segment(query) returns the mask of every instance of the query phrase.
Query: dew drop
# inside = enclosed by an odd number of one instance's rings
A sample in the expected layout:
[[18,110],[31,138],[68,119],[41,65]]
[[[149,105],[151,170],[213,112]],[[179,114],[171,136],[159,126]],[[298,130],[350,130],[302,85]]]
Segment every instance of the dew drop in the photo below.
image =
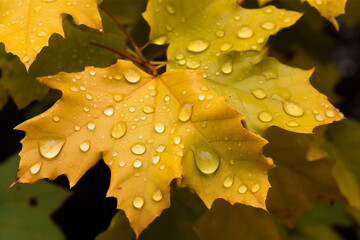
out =
[[252,29],[247,26],[243,26],[238,32],[237,35],[239,38],[244,39],[251,38],[253,36],[254,32]]
[[323,115],[321,114],[317,114],[316,116],[315,114],[315,119],[320,122],[324,121],[325,119]]
[[225,32],[220,30],[221,31],[217,31],[215,35],[220,38],[224,37],[225,36]]
[[223,184],[225,188],[229,188],[233,185],[234,177],[227,177],[223,182]]
[[95,76],[96,74],[97,73],[93,70],[90,70],[89,73],[91,76]]
[[127,130],[127,126],[125,122],[121,121],[119,122],[112,127],[111,132],[111,136],[116,139],[118,139],[124,136]]
[[85,141],[81,143],[80,146],[80,150],[83,152],[87,152],[89,150],[90,146],[90,142],[89,141]]
[[50,3],[56,1],[54,0],[42,0],[42,2]]
[[90,101],[91,100],[93,99],[92,95],[90,93],[86,93],[85,96],[86,99]]
[[241,185],[238,190],[239,193],[242,194],[246,193],[248,189],[245,185]]
[[142,161],[140,159],[136,159],[133,164],[133,167],[136,168],[140,168],[142,165]]
[[142,109],[144,113],[149,114],[153,113],[155,110],[152,106],[148,105],[143,106],[143,109]]
[[197,40],[192,41],[188,44],[187,48],[189,51],[197,53],[205,51],[209,46],[209,42],[205,40],[199,39]]
[[180,121],[184,122],[188,121],[191,117],[193,109],[193,104],[186,103],[181,106],[180,107],[180,108],[178,112],[178,117]]
[[166,147],[165,145],[161,144],[157,147],[156,151],[159,153],[161,153],[165,151]]
[[187,63],[187,67],[191,69],[196,69],[201,65],[200,61],[196,60],[189,60]]
[[232,62],[231,60],[227,61],[221,66],[221,71],[225,74],[229,74],[231,73],[233,69]]
[[175,56],[176,60],[180,60],[184,58],[184,55],[181,53],[180,53]]
[[266,30],[271,30],[275,28],[275,24],[274,23],[270,21],[267,21],[263,23],[262,22],[261,27]]
[[136,111],[135,107],[131,107],[130,106],[129,111],[133,113],[134,112]]
[[153,156],[152,159],[153,164],[157,164],[160,160],[160,155],[155,155],[157,156]]
[[264,99],[266,97],[266,93],[261,89],[257,88],[258,89],[252,89],[251,92],[254,97],[258,99]]
[[51,159],[55,158],[60,152],[65,142],[65,139],[60,139],[62,138],[55,139],[48,138],[44,139],[41,139],[39,142],[39,149],[40,153],[44,158]]
[[230,50],[232,48],[232,44],[230,43],[224,43],[220,48],[220,50],[224,52]]
[[270,122],[272,121],[272,117],[268,112],[264,111],[263,111],[259,113],[258,116],[259,120],[263,122]]
[[327,110],[325,113],[326,116],[331,118],[335,117],[335,115],[334,111],[330,110]]
[[144,144],[140,143],[137,143],[131,146],[131,152],[136,155],[140,155],[144,154],[146,150],[146,146]]
[[167,39],[167,37],[166,36],[163,36],[159,37],[151,42],[157,45],[162,45],[166,43]]
[[107,116],[112,116],[114,113],[114,108],[113,107],[109,107],[104,110],[104,114]]
[[94,130],[95,128],[95,124],[93,122],[89,122],[87,125],[87,128],[90,130]]
[[57,115],[56,114],[53,118],[54,121],[57,122],[60,120],[60,117]]
[[161,122],[159,122],[155,124],[155,131],[158,133],[163,133],[165,130],[165,125]]
[[198,143],[193,147],[193,151],[195,162],[198,168],[203,174],[208,175],[213,174],[219,167],[220,163],[220,159],[218,155],[207,145],[201,142],[199,143]]
[[80,126],[79,125],[75,125],[74,128],[75,131],[79,131],[80,130]]
[[175,11],[174,7],[168,4],[167,3],[166,8],[169,14],[174,14],[175,12]]
[[173,142],[177,145],[181,143],[182,139],[182,137],[180,136],[178,136],[174,138]]
[[123,161],[119,163],[119,165],[120,167],[124,167],[126,165],[125,162],[124,163]]
[[287,124],[287,126],[292,127],[296,127],[300,125],[295,121],[289,121]]
[[140,73],[136,70],[130,69],[123,71],[123,74],[126,80],[130,83],[135,83],[139,82],[139,81],[141,77]]
[[30,167],[30,171],[32,174],[36,174],[40,171],[42,164],[42,162],[37,162],[37,163]]
[[299,105],[293,102],[283,102],[283,108],[286,113],[290,115],[295,117],[299,117],[303,115],[304,113],[304,112],[303,108]]
[[114,95],[114,97],[113,97],[116,102],[121,102],[123,99],[123,95]]
[[140,196],[138,196],[134,198],[133,201],[133,206],[138,209],[141,209],[143,207],[144,203],[144,198]]
[[161,200],[162,200],[163,196],[161,191],[162,190],[158,189],[157,190],[153,192],[152,196],[153,200],[157,202]]
[[258,192],[260,189],[260,185],[258,184],[254,184],[251,189],[251,192],[254,193]]

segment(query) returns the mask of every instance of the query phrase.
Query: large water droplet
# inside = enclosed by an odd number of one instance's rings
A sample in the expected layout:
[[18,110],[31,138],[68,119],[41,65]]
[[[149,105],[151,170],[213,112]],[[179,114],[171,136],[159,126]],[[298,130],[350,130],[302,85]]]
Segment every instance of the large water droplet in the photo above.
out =
[[158,133],[163,133],[165,130],[165,125],[161,122],[159,122],[155,124],[155,131]]
[[275,24],[274,23],[270,21],[267,21],[263,23],[262,22],[261,27],[266,30],[271,30],[275,28]]
[[258,99],[264,99],[266,97],[266,93],[261,89],[257,88],[258,89],[252,89],[251,92],[254,97]]
[[327,110],[325,113],[326,116],[331,118],[335,117],[335,115],[334,111],[330,110]]
[[58,155],[62,148],[65,142],[65,139],[58,138],[56,139],[47,138],[39,141],[39,148],[40,154],[44,157],[48,159],[52,159],[56,157]]
[[124,136],[127,130],[127,126],[125,122],[121,121],[117,123],[112,127],[111,132],[111,136],[116,139],[118,139]]
[[131,152],[136,155],[140,155],[144,154],[146,150],[146,146],[144,144],[140,143],[137,143],[131,146]]
[[142,161],[140,159],[136,159],[133,164],[134,168],[140,168],[142,165]]
[[272,121],[272,117],[268,112],[264,111],[263,111],[259,113],[258,116],[259,120],[263,122],[270,122]]
[[238,37],[244,39],[245,39],[249,38],[253,36],[254,32],[252,29],[247,26],[242,26],[244,27],[241,27],[237,34]]
[[197,40],[192,41],[188,44],[187,48],[189,51],[197,53],[202,52],[208,48],[209,46],[209,42],[205,40],[199,39]]
[[144,198],[140,196],[138,196],[134,198],[133,201],[133,206],[138,209],[142,208],[144,203]]
[[299,105],[293,102],[283,102],[283,108],[286,113],[290,115],[295,117],[299,117],[303,115],[304,113],[304,112],[303,108]]
[[239,193],[242,194],[246,193],[248,189],[247,186],[243,185],[241,185],[238,190]]
[[254,184],[251,189],[251,192],[254,193],[258,192],[260,189],[260,185],[258,184]]
[[152,159],[153,164],[157,164],[160,160],[160,155],[155,155],[157,156],[153,156]]
[[225,74],[229,74],[231,73],[233,69],[232,62],[231,60],[227,61],[221,66],[221,71]]
[[194,145],[192,152],[193,151],[195,162],[198,168],[203,174],[208,175],[213,174],[219,167],[220,163],[220,159],[217,153],[215,153],[213,149],[211,147],[204,143],[201,142]]
[[136,70],[130,69],[123,71],[123,74],[126,80],[130,83],[135,83],[139,82],[139,81],[141,77],[140,73]]
[[104,110],[104,114],[107,116],[112,116],[114,113],[114,108],[112,107],[108,107]]
[[152,196],[153,200],[157,202],[161,200],[162,200],[163,196],[161,191],[162,190],[158,189],[157,190],[153,192]]
[[152,106],[148,105],[143,106],[143,109],[142,109],[144,113],[149,114],[154,112],[155,110]]
[[232,175],[230,178],[230,176],[226,178],[225,179],[223,182],[223,184],[225,188],[230,188],[233,184],[234,178]]
[[81,143],[80,146],[80,150],[84,152],[87,152],[89,150],[90,146],[90,142],[89,141],[85,141]]
[[37,174],[40,170],[42,163],[43,162],[39,162],[30,167],[30,172],[33,174]]
[[157,147],[156,151],[159,153],[161,153],[165,151],[166,147],[166,145],[161,144]]
[[193,109],[193,104],[186,103],[181,106],[180,107],[180,108],[178,112],[178,117],[180,121],[184,122],[188,121],[191,117]]

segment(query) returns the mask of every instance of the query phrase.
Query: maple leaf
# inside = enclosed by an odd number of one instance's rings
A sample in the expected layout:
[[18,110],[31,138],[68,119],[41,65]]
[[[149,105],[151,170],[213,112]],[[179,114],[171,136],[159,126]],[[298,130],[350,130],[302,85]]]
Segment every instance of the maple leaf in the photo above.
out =
[[310,210],[317,201],[332,201],[345,202],[344,198],[341,194],[332,173],[332,169],[334,165],[334,161],[330,159],[326,158],[313,162],[307,161],[306,156],[308,149],[302,142],[303,135],[293,133],[274,128],[268,130],[267,138],[270,143],[265,147],[264,151],[267,155],[272,157],[277,167],[269,172],[269,178],[272,185],[266,202],[269,212],[280,218],[283,222],[289,226],[294,227],[304,212]]
[[[48,111],[18,126],[17,129],[25,131],[26,135],[22,142],[21,160],[18,174],[19,182],[33,182],[42,178],[53,179],[62,174],[67,174],[71,186],[74,186],[84,173],[102,157],[111,170],[111,181],[107,196],[115,196],[118,200],[118,208],[124,209],[137,236],[165,208],[169,206],[170,189],[169,184],[175,178],[181,177],[182,171],[181,161],[184,155],[184,178],[199,194],[208,205],[211,198],[224,197],[232,202],[237,201],[263,208],[268,186],[266,170],[271,167],[261,153],[260,148],[265,144],[264,140],[246,131],[241,124],[242,116],[225,103],[225,98],[210,91],[198,71],[178,70],[170,71],[156,78],[143,72],[130,62],[119,60],[117,64],[103,69],[88,67],[81,73],[61,73],[55,76],[39,78],[39,81],[63,92],[63,97]],[[213,192],[210,197],[202,196],[202,190],[194,182],[194,178],[209,179],[203,184],[205,192],[213,186],[222,187],[217,194]],[[242,191],[247,185],[250,189],[246,194]]]
[[4,42],[5,46],[6,52],[10,52],[18,56],[28,69],[36,57],[43,47],[48,45],[48,40],[53,33],[57,33],[64,36],[62,26],[63,14],[67,14],[72,15],[76,24],[84,24],[92,28],[100,30],[102,29],[101,19],[98,10],[96,0],[74,0],[71,2],[64,0],[2,0],[0,3],[0,42]]
[[210,60],[221,53],[225,53],[232,50],[243,51],[254,49],[259,50],[265,45],[269,36],[275,34],[281,29],[292,25],[300,18],[301,14],[296,12],[277,9],[273,6],[269,6],[263,9],[246,9],[238,5],[232,0],[204,0],[195,2],[190,0],[179,1],[173,0],[167,0],[161,1],[149,0],[146,12],[142,14],[151,27],[150,38],[154,43],[159,44],[170,43],[168,50],[168,58],[173,64],[177,63],[179,67],[186,66],[192,69],[206,69],[208,60]]

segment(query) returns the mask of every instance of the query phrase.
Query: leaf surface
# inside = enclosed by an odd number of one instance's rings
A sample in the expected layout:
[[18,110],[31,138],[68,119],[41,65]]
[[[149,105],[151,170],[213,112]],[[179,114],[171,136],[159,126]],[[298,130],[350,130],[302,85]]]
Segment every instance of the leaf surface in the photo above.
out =
[[68,195],[62,188],[44,181],[39,182],[33,185],[17,185],[8,191],[4,191],[10,184],[18,165],[19,157],[14,155],[12,156],[0,165],[0,223],[0,233],[1,239],[22,240],[22,239],[35,240],[51,240],[64,239],[60,229],[53,223],[50,217],[51,213],[56,210]]
[[242,54],[233,52],[222,56],[209,62],[209,68],[202,75],[206,77],[211,88],[219,94],[229,96],[227,102],[238,111],[245,116],[246,127],[251,131],[261,134],[263,134],[267,128],[274,125],[290,131],[305,133],[311,133],[316,126],[327,124],[342,119],[343,115],[327,101],[327,97],[319,92],[311,86],[309,79],[312,74],[313,70],[306,71],[281,64],[276,59],[252,52],[246,52]]
[[[173,179],[181,177],[182,172],[181,159],[186,155],[185,178],[192,184],[192,179],[202,177],[223,182],[226,177],[237,174],[234,187],[228,189],[223,186],[219,193],[203,199],[207,204],[212,198],[227,197],[233,193],[243,181],[247,184],[261,183],[261,189],[248,194],[248,204],[263,207],[268,187],[266,170],[270,168],[260,150],[265,141],[245,130],[241,124],[242,116],[225,103],[225,98],[217,95],[208,89],[199,72],[179,70],[171,71],[158,77],[151,76],[143,72],[130,62],[119,60],[117,64],[103,69],[89,67],[80,73],[61,73],[55,76],[39,78],[39,81],[63,92],[63,97],[48,111],[20,125],[17,129],[25,131],[27,135],[22,142],[21,161],[18,176],[20,182],[33,182],[42,178],[53,179],[62,174],[66,174],[72,187],[80,179],[82,175],[102,157],[111,170],[111,182],[107,195],[118,198],[118,208],[124,209],[137,236],[165,208],[169,207],[170,183]],[[245,202],[245,198],[238,193],[230,200]],[[196,163],[189,163],[190,156],[194,156]],[[206,181],[207,188],[211,188],[211,181]],[[195,177],[186,175],[191,171]],[[254,173],[252,177],[248,177],[248,172]],[[197,187],[190,184],[197,191],[201,191]],[[247,171],[243,168],[250,167]]]
[[48,45],[48,40],[53,33],[57,33],[64,36],[62,25],[63,14],[67,14],[72,15],[77,25],[83,24],[95,29],[102,30],[101,19],[98,10],[96,0],[75,0],[70,2],[65,0],[2,0],[0,3],[0,42],[4,42],[5,46],[6,52],[10,52],[18,56],[28,69],[35,59],[37,55],[43,47]]

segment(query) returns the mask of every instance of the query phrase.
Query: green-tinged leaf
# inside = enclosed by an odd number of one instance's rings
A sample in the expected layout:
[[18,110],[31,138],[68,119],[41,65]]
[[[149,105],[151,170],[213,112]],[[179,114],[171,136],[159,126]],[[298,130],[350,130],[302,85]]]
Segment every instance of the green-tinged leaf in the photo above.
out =
[[63,36],[64,34],[62,26],[63,14],[68,14],[73,16],[77,25],[83,24],[98,30],[102,30],[101,19],[98,10],[96,0],[74,0],[70,2],[63,0],[29,0],[25,1],[21,0],[2,0],[0,3],[0,42],[4,43],[6,52],[10,52],[18,56],[28,70],[31,64],[35,61],[36,55],[40,52],[43,47],[48,45],[48,40],[53,33],[57,33]]
[[105,0],[102,2],[102,6],[108,10],[113,14],[114,14],[119,22],[124,25],[130,25],[135,23],[137,19],[141,16],[141,12],[145,9],[147,1],[145,0]]
[[68,72],[75,72],[82,71],[85,66],[106,67],[116,62],[117,55],[107,49],[92,45],[91,42],[99,43],[121,51],[125,48],[126,39],[124,34],[108,16],[101,11],[102,23],[103,21],[104,32],[102,33],[96,30],[83,26],[77,26],[71,21],[68,18],[64,23],[65,38],[57,34],[52,36],[49,41],[49,47],[45,47],[38,55],[36,60],[32,65],[30,69],[30,74],[37,76],[43,76],[56,74],[61,71]]
[[245,116],[246,128],[255,133],[263,134],[269,126],[274,125],[290,131],[305,133],[311,133],[313,129],[317,126],[333,122],[342,119],[343,115],[328,102],[326,97],[311,86],[309,79],[312,74],[313,70],[307,71],[287,66],[280,63],[275,59],[253,52],[246,52],[240,55],[236,52],[232,52],[221,56],[208,63],[209,67],[203,74],[211,88],[219,94],[229,96],[227,102],[238,111]]
[[199,219],[195,225],[195,228],[199,235],[201,240],[232,240],[236,239],[257,240],[269,239],[274,240],[278,240],[282,239],[277,226],[274,221],[272,216],[265,211],[236,203],[233,207],[221,200],[215,202],[211,210],[207,212]]
[[36,81],[35,77],[28,75],[27,71],[23,65],[16,56],[8,53],[5,53],[3,45],[1,43],[0,50],[0,68],[1,72],[0,79],[0,109],[5,105],[10,95],[19,109],[20,109],[25,107],[33,101],[36,100],[40,100],[46,95],[48,91],[48,87]]
[[270,212],[280,218],[286,224],[290,226],[295,226],[303,213],[311,209],[316,202],[321,201],[338,201],[343,202],[344,200],[339,190],[336,182],[332,175],[333,161],[326,159],[319,160],[314,162],[308,162],[306,159],[307,147],[303,145],[301,141],[302,135],[283,131],[276,128],[271,128],[267,135],[270,143],[264,150],[265,154],[273,158],[277,167],[269,172],[269,177],[272,188],[270,189],[268,198],[266,203]]
[[130,240],[136,239],[136,236],[132,229],[131,229],[129,221],[126,216],[125,214],[126,213],[121,210],[119,210],[114,216],[112,220],[108,229],[96,237],[96,240]]
[[64,201],[68,194],[59,186],[42,181],[32,185],[16,185],[8,191],[4,190],[10,186],[10,184],[17,169],[19,158],[18,156],[12,156],[5,162],[0,165],[0,239],[17,240],[51,240],[62,239],[64,238],[60,230],[52,221],[50,217],[51,213]]
[[266,43],[270,35],[274,35],[281,29],[293,25],[301,15],[296,12],[281,10],[271,6],[261,9],[246,9],[236,4],[235,0],[208,0],[198,1],[186,0],[182,1],[172,0],[166,0],[162,1],[154,0],[150,0],[146,11],[143,15],[151,27],[150,38],[154,43],[159,44],[171,43],[168,50],[168,58],[173,65],[177,65],[178,68],[185,66],[192,69],[200,68],[205,70],[208,61],[213,59],[220,54],[231,50],[244,51],[253,49],[258,50],[262,48]]

